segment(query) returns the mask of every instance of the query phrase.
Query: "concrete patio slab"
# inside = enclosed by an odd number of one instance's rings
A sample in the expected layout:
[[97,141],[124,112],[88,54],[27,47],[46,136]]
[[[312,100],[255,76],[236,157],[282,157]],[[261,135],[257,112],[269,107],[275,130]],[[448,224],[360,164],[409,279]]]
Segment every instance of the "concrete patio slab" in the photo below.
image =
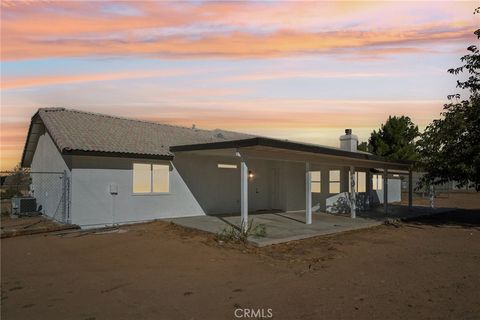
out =
[[[250,236],[247,240],[252,244],[260,247],[313,237],[373,227],[383,224],[386,219],[406,219],[433,214],[445,211],[441,209],[433,209],[426,207],[415,207],[410,211],[407,206],[393,205],[389,207],[389,214],[385,215],[382,208],[374,208],[370,211],[357,214],[357,218],[353,219],[346,215],[342,215],[322,213],[317,212],[313,214],[313,220],[311,225],[305,224],[305,211],[289,212],[279,212],[253,213],[249,214],[249,219],[254,225],[258,225],[262,224],[266,226],[266,237]],[[231,226],[239,227],[241,223],[239,215],[208,215],[203,216],[176,218],[166,220],[185,227],[192,228],[212,233],[219,233]]]
[[[267,235],[263,237],[250,236],[247,241],[259,247],[312,237],[365,228],[381,225],[382,221],[369,220],[361,218],[353,219],[341,216],[335,216],[323,213],[314,213],[312,225],[304,224],[305,212],[292,212],[288,213],[274,213],[254,214],[250,215],[250,221],[255,225],[265,224]],[[182,226],[205,231],[212,233],[218,233],[227,228],[231,225],[239,227],[241,222],[239,216],[215,216],[207,216],[176,218],[166,220]]]

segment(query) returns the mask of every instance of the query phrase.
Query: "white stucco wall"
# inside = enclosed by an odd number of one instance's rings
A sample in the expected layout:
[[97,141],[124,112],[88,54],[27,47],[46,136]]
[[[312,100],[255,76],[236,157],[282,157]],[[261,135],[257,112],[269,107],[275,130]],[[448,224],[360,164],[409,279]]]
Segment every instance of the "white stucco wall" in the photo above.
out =
[[62,199],[63,177],[63,172],[67,171],[67,177],[70,177],[70,171],[66,163],[64,158],[57,149],[49,134],[45,132],[39,139],[31,164],[32,179],[31,190],[37,202],[37,207],[42,206],[41,212],[45,215],[56,220],[62,221],[62,204],[60,203]]
[[[169,164],[171,162],[167,161],[105,157],[73,156],[72,161],[72,223],[77,224],[84,227],[145,221],[154,219],[189,216],[204,215],[204,212],[192,194],[175,167],[171,165],[170,178],[170,192],[166,194],[133,194],[133,163],[146,163]],[[114,195],[110,193],[110,184],[116,185],[119,194]]]
[[304,163],[284,162],[284,181],[282,181],[286,190],[285,189],[286,201],[286,211],[292,211],[305,210],[306,202],[306,187],[305,183],[306,171],[306,166]]
[[[173,162],[202,208],[208,214],[240,213],[240,174],[239,159],[234,157],[206,156],[178,153]],[[248,170],[254,174],[253,178],[249,179],[248,190],[249,196],[248,203],[250,212],[263,210],[278,209],[288,211],[303,210],[305,206],[305,165],[294,163],[256,159],[246,159]],[[221,169],[216,166],[220,163],[229,164],[237,164],[237,169]]]

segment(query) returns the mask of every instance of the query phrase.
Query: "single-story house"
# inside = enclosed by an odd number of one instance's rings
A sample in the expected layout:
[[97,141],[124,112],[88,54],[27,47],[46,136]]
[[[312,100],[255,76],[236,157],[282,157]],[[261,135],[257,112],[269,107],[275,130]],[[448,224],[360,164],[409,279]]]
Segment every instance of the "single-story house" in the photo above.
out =
[[[312,210],[336,213],[349,213],[353,218],[358,210],[365,210],[377,203],[383,203],[387,211],[387,203],[400,200],[401,185],[397,174],[411,174],[409,163],[394,162],[365,152],[357,151],[357,138],[349,129],[340,139],[340,148],[275,139],[217,129],[206,130],[149,122],[62,108],[41,108],[33,115],[22,157],[22,166],[29,167],[32,173],[31,190],[45,214],[61,221],[88,227],[137,222],[163,218],[238,213],[248,223],[248,213],[265,210],[305,211],[305,223],[311,223]],[[49,174],[62,174],[60,179],[44,179]],[[61,206],[64,214],[58,215],[48,208],[57,208]],[[62,189],[51,187],[50,183],[58,183]],[[410,183],[410,201],[412,187]]]

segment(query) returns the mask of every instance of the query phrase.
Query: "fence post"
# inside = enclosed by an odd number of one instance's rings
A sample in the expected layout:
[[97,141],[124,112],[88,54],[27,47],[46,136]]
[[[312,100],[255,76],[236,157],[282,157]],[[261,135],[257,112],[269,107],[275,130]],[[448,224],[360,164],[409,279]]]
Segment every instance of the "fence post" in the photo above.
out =
[[430,186],[430,205],[431,209],[434,209],[435,207],[435,192],[433,184],[431,185]]

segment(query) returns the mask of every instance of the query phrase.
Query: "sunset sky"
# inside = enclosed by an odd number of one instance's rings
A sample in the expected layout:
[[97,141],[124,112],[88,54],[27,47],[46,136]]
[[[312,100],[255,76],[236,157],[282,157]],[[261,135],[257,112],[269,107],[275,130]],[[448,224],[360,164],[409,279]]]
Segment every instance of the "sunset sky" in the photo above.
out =
[[455,92],[456,78],[445,71],[459,65],[467,46],[477,42],[473,32],[479,25],[479,15],[472,14],[479,1],[327,2],[215,2],[195,1],[187,2],[1,1],[1,169],[9,169],[19,162],[30,119],[38,107],[65,107],[174,124],[214,129],[219,128],[335,146],[344,128],[352,128],[362,141],[390,115],[408,115],[422,128],[439,115],[447,95]]

